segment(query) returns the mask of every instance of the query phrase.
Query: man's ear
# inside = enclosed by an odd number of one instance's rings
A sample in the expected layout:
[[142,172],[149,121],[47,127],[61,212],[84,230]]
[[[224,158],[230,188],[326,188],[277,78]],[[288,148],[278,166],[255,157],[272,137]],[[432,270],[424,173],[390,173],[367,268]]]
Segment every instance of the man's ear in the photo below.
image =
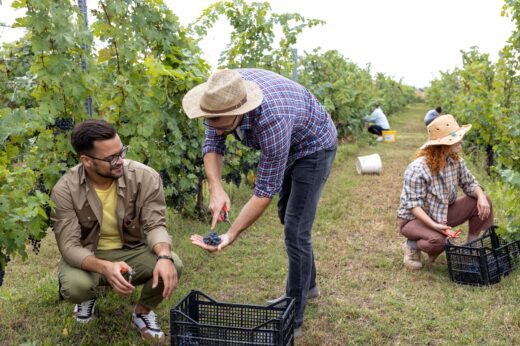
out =
[[80,155],[79,160],[80,158],[81,163],[86,167],[90,168],[91,166],[91,162],[88,157],[84,155]]

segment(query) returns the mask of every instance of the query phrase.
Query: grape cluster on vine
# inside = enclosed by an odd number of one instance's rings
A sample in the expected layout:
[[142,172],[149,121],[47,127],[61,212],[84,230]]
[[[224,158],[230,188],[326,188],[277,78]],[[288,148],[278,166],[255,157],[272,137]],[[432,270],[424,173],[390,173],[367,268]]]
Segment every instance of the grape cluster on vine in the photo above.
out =
[[[5,274],[5,270],[0,264],[0,286],[4,285],[3,284]],[[10,261],[10,257],[9,256],[5,256],[5,266]]]
[[228,183],[232,182],[234,184],[238,187],[239,187],[242,179],[241,173],[237,171],[233,171],[229,173],[224,177],[224,180]]
[[37,240],[33,235],[29,235],[29,239],[31,243],[33,251],[36,255],[38,255],[40,251],[41,244],[41,240]]
[[185,203],[185,199],[184,195],[180,194],[174,194],[172,197],[173,206],[176,211],[181,211]]
[[57,118],[55,121],[55,126],[61,130],[64,131],[71,130],[74,126],[72,118]]
[[159,174],[161,178],[163,185],[165,188],[171,185],[172,183],[172,182],[169,175],[166,170],[162,169],[164,170],[159,171]]

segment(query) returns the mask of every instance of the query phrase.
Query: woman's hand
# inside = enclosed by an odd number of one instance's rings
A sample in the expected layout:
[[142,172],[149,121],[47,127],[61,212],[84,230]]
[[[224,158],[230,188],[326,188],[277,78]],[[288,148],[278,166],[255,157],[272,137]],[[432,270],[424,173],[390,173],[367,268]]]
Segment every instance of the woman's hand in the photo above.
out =
[[453,232],[450,226],[449,226],[445,224],[440,223],[436,223],[434,227],[435,230],[445,235],[447,235],[451,232]]
[[478,215],[481,220],[484,220],[489,217],[489,216],[491,212],[491,208],[488,200],[486,196],[485,195],[481,195],[477,200],[477,207]]
[[196,245],[210,252],[212,252],[219,251],[223,249],[234,241],[229,234],[230,233],[226,233],[221,235],[220,236],[221,241],[219,245],[215,246],[213,245],[209,245],[204,242],[204,237],[200,235],[196,234],[190,237],[192,244]]

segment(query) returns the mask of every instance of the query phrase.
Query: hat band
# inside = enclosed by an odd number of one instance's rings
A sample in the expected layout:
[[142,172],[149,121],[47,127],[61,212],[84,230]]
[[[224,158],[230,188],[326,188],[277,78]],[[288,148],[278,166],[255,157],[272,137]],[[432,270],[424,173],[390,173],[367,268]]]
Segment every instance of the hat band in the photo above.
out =
[[205,112],[213,114],[216,114],[228,112],[239,108],[247,102],[247,94],[239,103],[231,107],[225,109],[217,110],[211,110],[206,108],[201,105],[200,104],[200,109]]

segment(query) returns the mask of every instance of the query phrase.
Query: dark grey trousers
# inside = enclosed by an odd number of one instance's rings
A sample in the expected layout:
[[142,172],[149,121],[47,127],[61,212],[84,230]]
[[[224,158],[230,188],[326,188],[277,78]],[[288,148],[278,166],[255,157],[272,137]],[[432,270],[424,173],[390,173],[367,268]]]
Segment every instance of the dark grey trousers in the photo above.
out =
[[288,257],[288,277],[286,289],[286,295],[295,299],[295,327],[302,326],[308,290],[316,285],[316,272],[312,244],[312,227],[315,217],[318,203],[325,183],[329,175],[336,153],[336,147],[322,150],[297,160],[291,168],[286,172],[279,196],[278,211],[281,222],[284,226],[286,250]]

